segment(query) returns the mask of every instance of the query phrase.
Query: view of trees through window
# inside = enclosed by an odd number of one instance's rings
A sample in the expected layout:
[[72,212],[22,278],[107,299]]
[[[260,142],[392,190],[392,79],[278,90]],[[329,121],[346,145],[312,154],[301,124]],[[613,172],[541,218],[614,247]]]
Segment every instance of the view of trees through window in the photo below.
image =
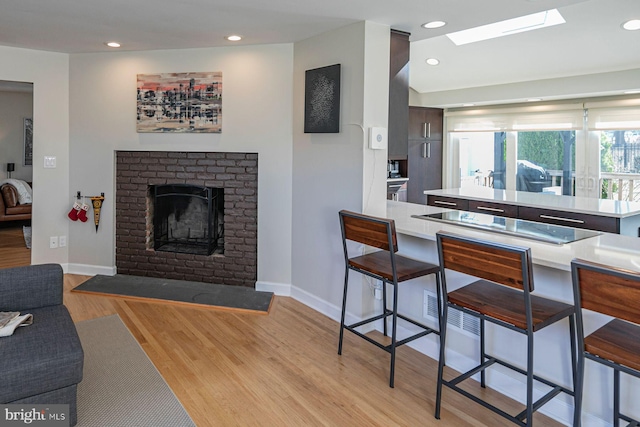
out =
[[[575,150],[575,131],[562,132],[558,131],[541,131],[537,132],[518,132],[518,159],[526,159],[548,170],[563,170],[563,166],[565,150],[565,142],[569,144],[569,148],[572,154]],[[574,156],[570,156],[570,161],[569,165],[573,170],[575,166],[575,161]]]
[[640,201],[640,193],[637,182],[640,178],[640,130],[612,130],[600,132],[600,151],[601,191],[601,198],[626,199]]
[[[575,145],[575,131],[546,131],[524,132],[516,132],[517,160],[515,176],[507,176],[506,171],[507,147],[506,132],[491,132],[459,133],[460,149],[461,185],[489,185],[501,189],[506,188],[509,181],[515,184],[511,187],[519,191],[542,192],[570,195],[574,195]],[[487,175],[491,179],[484,179]]]
[[614,131],[606,131],[600,132],[601,160],[601,172],[630,173],[640,173],[640,130],[616,130]]

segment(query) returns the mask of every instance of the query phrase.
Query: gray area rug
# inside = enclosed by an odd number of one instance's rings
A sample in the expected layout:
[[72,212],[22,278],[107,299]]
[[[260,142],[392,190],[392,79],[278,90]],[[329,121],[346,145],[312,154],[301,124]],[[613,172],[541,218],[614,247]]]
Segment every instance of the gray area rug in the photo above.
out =
[[196,426],[179,401],[118,315],[104,317],[80,322],[76,325],[85,354],[83,379],[78,388],[78,427],[183,427]]
[[32,227],[30,226],[23,226],[23,234],[25,242],[26,247],[31,250],[32,238]]
[[73,292],[92,293],[138,298],[148,298],[222,308],[255,311],[259,313],[268,313],[273,296],[272,292],[257,291],[253,288],[167,279],[116,274],[115,276],[97,275],[84,282],[72,290]]

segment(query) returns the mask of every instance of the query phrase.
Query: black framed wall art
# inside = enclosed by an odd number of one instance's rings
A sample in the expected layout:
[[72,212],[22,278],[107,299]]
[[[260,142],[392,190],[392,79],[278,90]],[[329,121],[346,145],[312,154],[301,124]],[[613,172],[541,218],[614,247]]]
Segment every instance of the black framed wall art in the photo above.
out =
[[305,100],[304,133],[339,133],[340,129],[340,88],[341,66],[339,63],[334,65],[308,70],[305,73]]

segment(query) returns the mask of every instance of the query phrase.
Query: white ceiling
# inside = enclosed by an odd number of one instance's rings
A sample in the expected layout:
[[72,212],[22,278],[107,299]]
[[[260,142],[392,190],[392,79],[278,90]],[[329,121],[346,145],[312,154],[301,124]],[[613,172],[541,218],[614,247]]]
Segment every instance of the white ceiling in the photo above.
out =
[[[621,30],[621,23],[631,18],[640,19],[640,0],[315,0],[51,0],[2,1],[0,8],[0,45],[68,53],[108,52],[104,42],[114,40],[122,43],[122,50],[177,49],[233,45],[223,38],[230,34],[240,34],[245,38],[238,44],[265,44],[294,42],[362,20],[377,22],[412,33],[411,87],[422,93],[620,70],[640,69],[640,31]],[[563,25],[457,47],[443,34],[557,7],[568,22]],[[425,30],[419,25],[431,20],[445,20],[449,25],[435,30]],[[428,66],[423,61],[429,57],[437,57],[442,63],[436,67]]]

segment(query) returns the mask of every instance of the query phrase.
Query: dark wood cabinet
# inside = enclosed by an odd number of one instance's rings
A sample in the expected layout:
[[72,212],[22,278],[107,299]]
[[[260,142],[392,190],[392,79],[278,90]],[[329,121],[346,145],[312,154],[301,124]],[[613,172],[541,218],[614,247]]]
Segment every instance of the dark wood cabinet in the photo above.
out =
[[420,107],[409,107],[409,122],[408,135],[409,139],[422,140],[420,139],[443,140],[443,110],[438,108]]
[[518,218],[518,207],[514,205],[492,202],[472,200],[468,200],[468,211],[472,212],[476,212],[485,214],[513,218]]
[[408,131],[409,135],[408,152],[408,173],[409,181],[407,187],[407,200],[412,203],[425,204],[426,200],[424,191],[442,188],[442,182],[443,110],[438,108],[416,107],[409,107],[409,124]]
[[390,67],[389,98],[388,139],[388,156],[389,160],[406,160],[408,153],[408,132],[409,110],[409,63],[410,47],[409,38],[410,34],[392,29],[390,41]]
[[443,208],[462,210],[466,211],[469,210],[469,201],[465,199],[458,198],[445,196],[433,195],[427,195],[427,205]]
[[[513,218],[543,223],[612,233],[621,234],[621,219],[603,214],[593,214],[555,210],[525,206],[520,206],[516,204],[504,203],[481,200],[470,200],[464,197],[448,196],[429,194],[427,198],[427,204],[431,206],[474,212],[497,216]],[[630,217],[629,222],[635,221]]]
[[546,223],[570,227],[587,229],[619,234],[620,232],[620,222],[617,218],[598,215],[553,210],[521,206],[518,209],[518,218],[526,220]]

